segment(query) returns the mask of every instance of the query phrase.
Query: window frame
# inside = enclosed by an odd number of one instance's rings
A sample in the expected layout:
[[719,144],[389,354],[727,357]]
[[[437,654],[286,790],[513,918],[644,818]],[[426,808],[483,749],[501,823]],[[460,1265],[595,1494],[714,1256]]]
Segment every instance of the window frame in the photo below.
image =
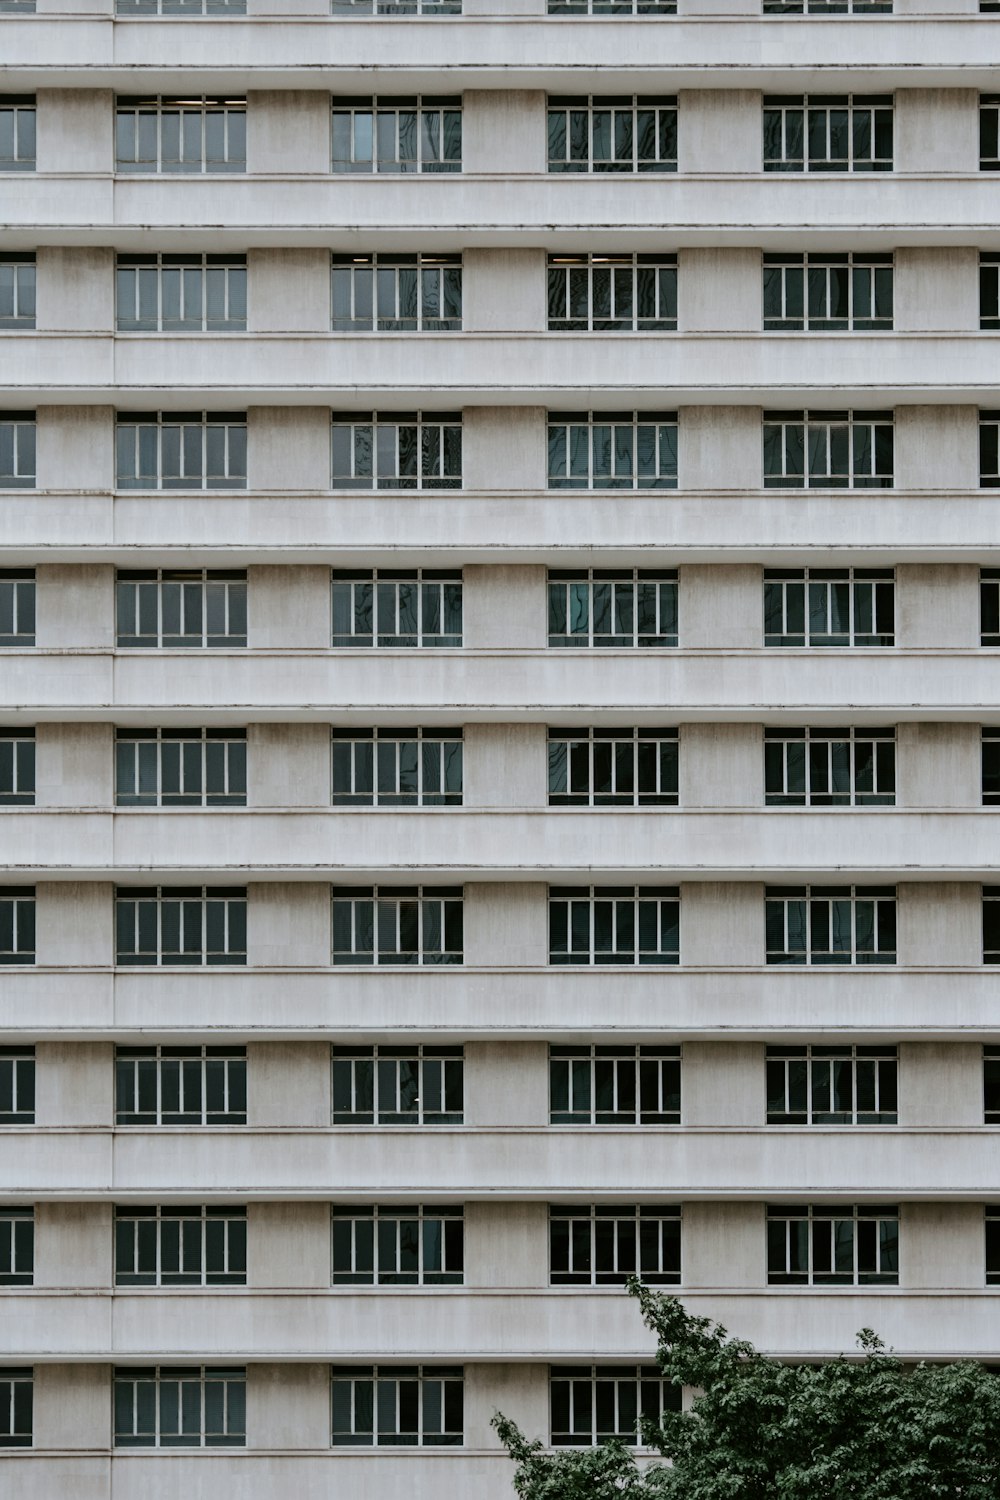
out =
[[[677,95],[549,95],[546,101],[547,173],[674,173],[677,169]],[[651,125],[655,153],[643,155],[639,145],[641,132],[646,139]],[[595,147],[608,148],[598,156]]]
[[[547,734],[548,758],[548,806],[603,808],[674,806],[679,805],[679,738],[677,729],[611,728],[584,726],[577,728],[549,727]],[[606,790],[596,790],[599,778]],[[586,790],[579,790],[585,780]],[[622,784],[627,790],[616,790]]]
[[31,1287],[34,1283],[34,1206],[18,1206],[4,1205],[0,1210],[0,1287]]
[[[398,253],[386,251],[363,254],[331,254],[331,330],[338,334],[462,331],[463,254],[429,252]],[[386,315],[384,306],[390,299],[396,315]],[[415,6],[425,0],[406,0]],[[403,317],[402,309],[413,309]],[[440,316],[432,315],[435,305]],[[349,316],[337,308],[347,308]]]
[[21,728],[9,726],[0,726],[0,807],[34,806],[36,797],[36,728]]
[[552,491],[661,491],[678,489],[679,428],[677,411],[602,412],[598,411],[549,411],[547,415],[547,490]]
[[[680,943],[681,907],[679,886],[635,884],[630,886],[598,885],[567,886],[553,885],[548,886],[548,966],[639,968],[680,965]],[[643,922],[649,923],[651,908],[659,947],[643,947]],[[599,921],[605,923],[614,947],[600,947]],[[631,906],[631,947],[619,946],[619,939],[628,937],[627,907]],[[587,925],[586,948],[573,945]]]
[[[0,890],[0,940],[10,939],[11,947],[0,947],[0,966],[15,967],[35,966],[37,959],[36,919],[36,888],[32,885],[1,885]],[[9,903],[10,909],[9,916],[6,910]]]
[[[202,1287],[216,1289],[247,1286],[247,1208],[202,1204],[198,1205],[115,1206],[114,1239],[114,1287],[121,1288]],[[170,1262],[175,1260],[177,1266],[170,1270]]]
[[[898,957],[897,936],[898,901],[896,885],[805,885],[765,885],[765,962],[767,966],[840,967],[895,966]],[[834,946],[842,930],[845,904],[849,923],[848,946]],[[866,939],[864,907],[871,906],[871,946],[858,944]],[[791,946],[799,933],[804,946]],[[793,912],[792,907],[801,907],[801,912]],[[821,946],[825,934],[827,946]]]
[[[116,456],[115,488],[118,493],[188,491],[244,491],[248,488],[247,469],[248,414],[244,411],[171,411],[129,412],[116,412],[115,452]],[[221,457],[222,466],[218,473],[210,472],[210,466]],[[140,472],[151,458],[156,471]],[[172,468],[174,457],[177,463],[176,473]]]
[[[764,569],[763,607],[763,644],[765,649],[852,650],[887,650],[895,647],[895,569],[838,568]],[[846,630],[812,631],[812,622],[818,616],[831,623],[840,617],[840,606],[829,585],[846,588],[845,602],[847,609]],[[891,606],[892,630],[858,630],[858,624],[884,625]],[[788,586],[801,585],[801,600],[797,603]],[[767,628],[775,620],[783,626],[800,627],[777,631]],[[814,594],[812,585],[824,585],[820,593]]]
[[[549,1125],[577,1127],[620,1127],[677,1125],[681,1124],[682,1076],[682,1050],[679,1046],[590,1044],[584,1045],[549,1045]],[[616,1105],[632,1096],[632,1107],[600,1108],[602,1099]],[[644,1108],[654,1103],[667,1108]]]
[[[621,569],[581,569],[563,570],[550,568],[547,573],[548,648],[552,649],[673,650],[678,646],[679,583],[677,570]],[[631,630],[595,630],[594,625],[605,617],[612,626],[621,625],[631,618]],[[560,623],[567,627],[578,621],[585,606],[587,631],[554,630]],[[651,617],[654,624],[661,628],[651,633],[641,628]],[[608,590],[606,597],[594,590]]]
[[35,95],[0,94],[0,142],[9,134],[4,117],[10,115],[9,131],[11,154],[5,157],[0,156],[0,173],[35,172],[37,159],[37,104]]
[[979,130],[980,150],[979,171],[1000,172],[1000,94],[990,94],[980,93],[979,106]]
[[[615,1437],[629,1447],[640,1448],[639,1418],[644,1415],[659,1425],[664,1410],[679,1411],[681,1407],[681,1391],[664,1376],[658,1365],[641,1363],[626,1365],[602,1364],[574,1365],[549,1365],[549,1444],[555,1448],[593,1448]],[[625,1424],[622,1400],[630,1390],[635,1419],[631,1427]],[[580,1386],[588,1389],[589,1424],[586,1432],[582,1425],[583,1405],[579,1393]],[[601,1411],[612,1416],[611,1431],[598,1421]],[[556,1418],[564,1414],[568,1420],[558,1426]],[[602,1399],[601,1386],[613,1388]]]
[[[771,1126],[848,1126],[857,1127],[897,1125],[898,1121],[898,1048],[894,1045],[867,1045],[777,1044],[766,1047],[766,1125]],[[832,1104],[845,1101],[841,1083],[846,1073],[852,1106],[846,1110],[834,1110]],[[863,1087],[865,1102],[870,1097],[873,1108],[869,1110],[859,1108]],[[863,1079],[862,1070],[871,1072],[871,1080]],[[877,1108],[884,1098],[890,1108]],[[785,1108],[773,1108],[780,1098]],[[817,1101],[830,1107],[817,1109]]]
[[[885,806],[895,806],[896,726],[881,727],[855,726],[812,726],[764,727],[764,806],[786,809]],[[817,790],[813,791],[816,769],[823,770],[823,747],[827,747],[825,790],[821,775]],[[843,777],[845,766],[837,764],[836,747],[846,747],[846,790]],[[790,752],[797,746],[802,746],[801,767],[796,767]],[[859,790],[859,785],[870,778],[871,790]],[[776,790],[778,781],[785,790]],[[801,792],[796,788],[801,777]],[[878,790],[885,782],[885,791]]]
[[[245,175],[247,170],[246,145],[247,99],[227,96],[203,95],[197,98],[160,95],[122,95],[115,96],[115,175],[208,176]],[[209,135],[218,132],[209,122],[217,115],[222,115],[222,155],[209,156]],[[177,129],[178,156],[166,156],[164,150],[164,137],[173,135],[174,125],[163,125],[176,114],[178,118]],[[198,133],[197,152],[179,154],[194,144],[193,136]],[[127,156],[128,132],[133,136],[132,153]],[[152,127],[139,125],[143,118],[155,121]],[[151,146],[154,152],[140,157],[140,151]],[[130,116],[135,119],[130,131],[125,122]],[[141,141],[144,129],[148,139]],[[199,122],[193,129],[190,121]]]
[[37,423],[35,410],[0,410],[0,491],[36,490],[37,485]]
[[[894,95],[871,94],[805,94],[799,95],[764,95],[762,105],[763,145],[763,172],[774,173],[843,175],[894,171],[895,142]],[[830,116],[835,113],[846,117],[843,126],[847,155],[834,157],[828,153],[835,138]],[[859,155],[857,149],[859,133],[863,139],[867,127],[871,153]],[[883,146],[888,114],[889,156],[877,154],[880,132]],[[813,154],[817,134],[821,134],[827,155]],[[769,155],[769,147],[776,137],[783,155]],[[797,141],[800,147],[798,154],[788,154]]]
[[[187,1047],[156,1045],[144,1047],[117,1046],[115,1053],[115,1127],[157,1128],[179,1126],[185,1129],[247,1125],[248,1060],[246,1047],[198,1045]],[[164,1101],[171,1102],[175,1092],[174,1080],[165,1077],[165,1066],[177,1065],[176,1090],[177,1109],[164,1108]],[[209,1108],[210,1095],[216,1095],[221,1080],[223,1101],[236,1107],[214,1110]],[[156,1099],[152,1109],[139,1108],[151,1078]],[[138,1107],[130,1110],[124,1107],[126,1080],[130,1076],[131,1103]],[[192,1106],[189,1110],[182,1107],[191,1094]],[[196,1110],[193,1106],[195,1089],[200,1102]]]
[[[405,569],[399,570],[374,568],[370,570],[331,570],[331,647],[336,650],[364,649],[389,650],[413,649],[460,650],[464,641],[464,583],[462,570]],[[382,624],[410,624],[412,615],[413,630],[385,632],[377,628]],[[458,631],[432,630],[428,626],[459,623]],[[357,631],[354,626],[367,621],[368,631]],[[412,598],[400,591],[400,585],[409,585]],[[339,624],[350,624],[350,630],[338,630]]]
[[0,1367],[0,1449],[33,1448],[33,1367]]
[[[387,1363],[372,1365],[331,1365],[331,1447],[463,1447],[465,1442],[464,1425],[464,1365],[397,1365]],[[348,1425],[338,1426],[338,1411],[344,1411],[341,1387],[347,1387]],[[414,1428],[402,1429],[400,1406],[405,1403],[407,1415],[416,1416]],[[370,1419],[363,1427],[357,1421],[359,1415],[370,1414]],[[372,1387],[359,1399],[358,1386]],[[382,1426],[382,1419],[391,1415],[394,1423]],[[401,1390],[402,1382],[416,1389]],[[436,1413],[439,1418],[438,1426],[431,1425]]]
[[[550,252],[547,257],[547,331],[552,332],[677,332],[678,269],[676,253],[581,253]],[[655,311],[645,316],[640,315],[640,305],[650,306],[650,296]]]
[[[245,332],[247,328],[248,259],[246,254],[214,253],[117,253],[115,270],[115,335],[159,333],[171,335]],[[210,288],[221,286],[224,317],[210,317]],[[169,279],[176,275],[177,318],[165,318],[165,311],[174,301]],[[152,285],[155,314],[142,316],[142,308],[150,302],[147,288]],[[130,305],[135,316],[125,318],[123,310]],[[198,313],[184,316],[197,303]],[[127,278],[132,278],[129,292]]]
[[[157,886],[117,886],[115,890],[115,966],[119,968],[175,968],[246,967],[247,961],[248,890],[246,886]],[[164,956],[164,923],[176,928],[180,947]],[[223,947],[209,948],[210,925],[221,917]],[[123,944],[131,928],[134,947]],[[171,908],[178,906],[176,916]],[[155,946],[148,945],[151,936]]]
[[[224,809],[247,806],[247,731],[233,728],[180,728],[115,729],[115,809],[176,808]],[[154,791],[135,790],[130,793],[123,790],[123,773],[130,758],[133,787],[147,786],[152,772]],[[175,773],[178,790],[165,792],[165,760],[176,755],[176,766],[167,766],[167,773]],[[223,789],[210,790],[210,780],[217,780],[221,769]],[[196,780],[200,785],[200,791],[180,789],[194,786]],[[150,753],[143,755],[142,746],[150,746]],[[211,754],[211,747],[219,747],[215,754]]]
[[[415,885],[375,885],[367,886],[331,885],[331,964],[335,967],[431,967],[464,964],[464,886]],[[368,929],[371,934],[371,948],[357,946]],[[382,935],[395,938],[395,946],[382,947]],[[412,931],[414,946],[402,947]],[[430,946],[437,934],[441,946]]]
[[[0,1046],[0,1127],[35,1123],[36,1077],[36,1059],[34,1046]],[[9,1109],[1,1107],[7,1100],[10,1105]]]
[[[230,650],[247,648],[248,575],[246,570],[179,570],[163,569],[135,570],[117,569],[116,574],[116,650]],[[169,612],[176,612],[178,625],[186,623],[193,607],[198,617],[199,629],[163,635]],[[155,630],[122,631],[123,619],[139,627],[150,610],[150,600],[155,606]],[[164,592],[164,586],[177,589],[176,606]],[[226,631],[211,630],[213,614]],[[144,593],[143,586],[153,585],[155,593]],[[243,628],[226,633],[233,624]],[[130,599],[124,591],[128,589],[135,591]]]
[[802,410],[764,410],[762,424],[762,489],[767,490],[885,490],[894,488],[894,410],[825,410],[806,409]]
[[[31,251],[0,252],[0,330],[7,332],[34,331],[36,327],[37,295],[37,278],[36,253]],[[9,288],[9,312],[3,311]]]
[[115,0],[115,17],[120,20],[153,18],[166,19],[223,19],[247,16],[246,0]]
[[[819,1204],[785,1205],[767,1204],[767,1285],[791,1287],[883,1286],[899,1285],[899,1210],[896,1204]],[[822,1250],[823,1225],[829,1225],[830,1265],[836,1264],[838,1245],[843,1243],[843,1230],[835,1226],[850,1225],[851,1270],[816,1271],[817,1250]],[[869,1248],[875,1252],[871,1262],[877,1269],[861,1270],[862,1254],[867,1260]],[[794,1265],[805,1250],[805,1268],[800,1270]],[[861,1226],[873,1226],[873,1233],[861,1234]],[[779,1256],[778,1241],[784,1237],[784,1252]],[[894,1243],[891,1230],[883,1231],[883,1227],[895,1224]],[[773,1269],[781,1259],[784,1264],[784,1271]],[[873,1241],[872,1245],[861,1247],[861,1239]],[[776,1226],[784,1224],[784,1235],[780,1236]]]
[[[331,1122],[334,1127],[361,1128],[400,1127],[435,1128],[464,1125],[464,1047],[433,1044],[405,1044],[401,1046],[380,1043],[369,1046],[331,1045]],[[346,1095],[355,1105],[368,1099],[370,1109],[337,1108]],[[438,1100],[442,1106],[455,1102],[456,1091],[460,1101],[459,1109],[429,1109],[429,1100]],[[418,1107],[414,1110],[383,1108],[383,1103],[403,1104],[408,1097]],[[370,1066],[370,1079],[366,1082],[364,1071]]]
[[[246,1448],[246,1366],[189,1366],[160,1365],[147,1367],[115,1367],[113,1373],[113,1426],[112,1443],[114,1448]],[[191,1416],[193,1403],[187,1393],[193,1391],[196,1395],[198,1429],[186,1431],[165,1428],[164,1415],[173,1412],[180,1420],[179,1427]],[[153,1424],[141,1428],[137,1418],[141,1413],[140,1385],[153,1387],[151,1405]],[[207,1419],[209,1407],[220,1404],[215,1387],[221,1387],[222,1424],[217,1431],[210,1431]],[[130,1408],[132,1418],[128,1431],[118,1423]],[[177,1386],[177,1392],[170,1398],[164,1395],[167,1386]]]
[[[331,807],[391,807],[395,809],[463,806],[464,729],[425,728],[331,728]],[[382,790],[381,783],[389,778],[392,771],[393,791]],[[458,790],[446,790],[457,768]]]
[[[373,1204],[334,1204],[331,1208],[331,1286],[464,1286],[464,1206],[451,1204]],[[343,1269],[345,1249],[347,1269]]]
[[[894,260],[893,252],[763,252],[762,299],[762,328],[764,332],[893,332]],[[814,295],[819,306],[828,308],[826,315],[813,311]],[[878,315],[878,307],[887,303],[889,312]],[[836,316],[828,311],[835,305],[839,308]],[[799,273],[799,286],[795,288],[795,273]],[[859,305],[869,313],[858,313]],[[775,300],[779,311],[774,313]]]
[[389,492],[462,489],[463,415],[461,411],[331,412],[330,445],[330,481],[332,490]]
[[679,1286],[682,1279],[682,1210],[680,1204],[617,1204],[549,1204],[549,1286],[623,1286],[630,1275],[638,1275],[648,1286]]
[[[336,175],[406,175],[462,173],[463,96],[459,95],[420,94],[407,96],[354,96],[333,94],[331,102],[331,174]],[[395,149],[391,156],[381,148],[389,143],[390,132]],[[412,117],[412,124],[403,127],[400,122],[403,117]],[[368,124],[359,129],[358,121],[367,119]],[[412,154],[402,154],[412,145]],[[395,119],[390,131],[389,120]]]
[[1000,885],[984,884],[982,890],[983,965],[990,966],[1000,963]]

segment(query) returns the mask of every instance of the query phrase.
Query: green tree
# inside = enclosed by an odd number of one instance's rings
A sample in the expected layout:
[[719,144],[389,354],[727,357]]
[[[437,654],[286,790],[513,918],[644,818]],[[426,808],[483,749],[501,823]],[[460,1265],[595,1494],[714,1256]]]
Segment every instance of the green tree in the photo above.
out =
[[582,1452],[547,1454],[500,1413],[492,1420],[515,1465],[514,1488],[522,1500],[997,1500],[1000,1495],[1000,1379],[972,1361],[906,1368],[868,1328],[858,1333],[861,1354],[813,1364],[787,1364],[764,1355],[710,1320],[691,1316],[676,1297],[653,1293],[633,1277],[627,1291],[638,1300],[644,1322],[657,1338],[657,1361],[670,1383],[699,1391],[690,1411],[664,1413],[659,1423],[643,1422],[642,1441],[672,1464],[637,1464],[630,1449],[616,1441]]

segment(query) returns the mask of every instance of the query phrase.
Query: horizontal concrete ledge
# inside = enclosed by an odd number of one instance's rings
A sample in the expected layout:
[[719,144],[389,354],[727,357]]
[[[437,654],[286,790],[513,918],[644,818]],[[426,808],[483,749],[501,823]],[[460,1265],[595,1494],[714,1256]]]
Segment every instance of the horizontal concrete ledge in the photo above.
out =
[[492,880],[668,883],[701,879],[805,881],[995,879],[1000,868],[1000,817],[996,811],[882,809],[690,811],[671,809],[563,809],[487,811],[443,808],[284,811],[182,810],[103,812],[24,808],[0,812],[0,846],[5,879],[50,879],[219,883],[330,879],[338,883]]

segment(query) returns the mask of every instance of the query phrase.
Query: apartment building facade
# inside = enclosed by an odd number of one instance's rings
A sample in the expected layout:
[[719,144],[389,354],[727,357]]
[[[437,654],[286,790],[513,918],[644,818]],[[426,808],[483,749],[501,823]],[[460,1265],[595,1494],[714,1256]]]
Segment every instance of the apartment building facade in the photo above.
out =
[[815,1359],[845,1351],[868,1325],[907,1358],[1000,1360],[999,806],[1000,802],[1000,15],[986,0],[267,0],[0,0],[0,1472],[25,1500],[201,1495],[509,1496],[511,1469],[489,1424],[497,1408],[555,1447],[634,1436],[636,1414],[671,1403],[622,1282],[632,1270],[781,1357]]

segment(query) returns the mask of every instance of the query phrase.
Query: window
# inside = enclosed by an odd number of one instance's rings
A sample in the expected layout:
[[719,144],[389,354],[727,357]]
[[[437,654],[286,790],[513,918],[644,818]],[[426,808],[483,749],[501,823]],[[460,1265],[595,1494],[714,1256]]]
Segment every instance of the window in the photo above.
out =
[[247,322],[247,257],[218,254],[140,254],[117,256],[116,282],[117,330],[121,332],[150,331],[245,331]]
[[[980,328],[984,330],[1000,330],[1000,254],[981,252],[979,276],[980,290]],[[996,7],[1000,12],[1000,0]]]
[[34,96],[0,95],[0,172],[34,171],[36,166],[36,102]]
[[676,729],[656,730],[584,729],[550,729],[548,737],[548,798],[550,806],[633,806],[678,805],[678,742]]
[[34,1212],[32,1207],[0,1208],[0,1286],[29,1286],[33,1284],[34,1238]]
[[896,963],[896,887],[811,886],[793,887],[774,886],[766,888],[766,960],[767,964],[824,965],[883,965]]
[[892,254],[845,253],[765,253],[763,275],[763,326],[765,331],[833,331],[850,329],[856,331],[890,331],[893,326],[893,258]]
[[584,1046],[552,1046],[549,1053],[550,1123],[578,1125],[639,1125],[680,1123],[681,1059],[679,1047],[588,1045]]
[[980,488],[1000,488],[1000,410],[981,410],[979,416],[980,476]]
[[124,173],[212,173],[244,173],[246,169],[246,100],[215,97],[196,99],[172,99],[164,97],[119,97],[116,107],[116,171]]
[[[1000,886],[988,886],[983,886],[983,931],[984,963],[989,964],[1000,963]],[[4,961],[1,954],[0,961]]]
[[116,1052],[116,1125],[191,1126],[236,1125],[247,1124],[247,1048],[230,1046],[154,1047],[117,1047]]
[[35,961],[35,889],[31,886],[0,886],[0,965],[33,965]]
[[980,569],[980,586],[981,646],[1000,646],[1000,569]]
[[462,1285],[464,1280],[464,1214],[461,1206],[372,1205],[335,1207],[332,1212],[332,1283],[336,1285]]
[[461,1125],[464,1121],[464,1054],[462,1046],[381,1046],[332,1048],[332,1071],[333,1123],[348,1125]]
[[891,411],[865,412],[765,411],[763,426],[763,482],[765,488],[892,488],[894,419]]
[[893,727],[874,729],[810,727],[782,729],[765,729],[765,806],[892,806],[895,802],[895,731]]
[[463,596],[461,571],[416,570],[376,570],[368,572],[332,571],[332,645],[336,648],[456,648],[462,645],[463,617]]
[[548,256],[548,329],[559,331],[671,331],[677,328],[677,255],[655,254],[617,255],[576,255],[554,254]]
[[894,1205],[831,1206],[767,1206],[767,1279],[769,1285],[898,1285],[898,1208]]
[[548,98],[548,172],[675,172],[677,168],[677,102],[675,97],[603,97],[587,96]]
[[233,649],[247,646],[247,572],[229,571],[118,570],[116,583],[117,643],[118,648],[171,649]]
[[36,484],[36,419],[34,411],[0,411],[0,489],[34,489]]
[[764,570],[764,647],[891,647],[894,643],[894,574],[892,570],[842,569]]
[[763,164],[765,172],[891,172],[893,164],[893,96],[812,96],[765,96],[763,114]]
[[246,1447],[246,1367],[145,1367],[124,1367],[114,1371],[114,1445],[118,1447]]
[[659,1423],[665,1410],[680,1410],[680,1390],[667,1382],[657,1365],[585,1365],[581,1366],[551,1366],[550,1372],[551,1445],[585,1447],[596,1446],[613,1438],[632,1446],[639,1443],[638,1427],[640,1416]]
[[858,15],[891,14],[893,10],[893,0],[763,0],[763,15],[827,15],[850,14]]
[[984,1120],[985,1124],[1000,1124],[1000,1047],[984,1047]]
[[332,117],[332,173],[454,173],[462,171],[462,96],[436,97],[425,96],[413,98],[334,98]]
[[386,254],[332,255],[332,330],[337,331],[453,331],[462,329],[462,254]]
[[116,890],[117,965],[125,966],[196,965],[246,965],[247,892],[245,887],[195,887],[127,887]]
[[982,801],[985,806],[1000,806],[1000,729],[983,728],[982,733],[981,765],[982,769]]
[[332,806],[462,806],[463,742],[461,729],[332,730]]
[[332,1366],[332,1446],[461,1446],[464,1440],[463,1366],[367,1366]]
[[459,964],[463,963],[463,887],[406,887],[333,887],[333,965],[426,965]]
[[893,1046],[832,1046],[783,1045],[767,1047],[767,1124],[785,1125],[895,1125],[897,1121],[897,1049]]
[[663,965],[679,963],[680,900],[678,887],[612,886],[576,887],[551,886],[549,890],[549,963],[565,965]]
[[35,329],[36,305],[36,259],[34,253],[17,251],[0,253],[0,330],[31,330]]
[[616,15],[675,15],[677,10],[676,0],[548,0],[547,12],[551,15],[589,15],[593,16]]
[[0,1448],[31,1447],[33,1439],[33,1368],[0,1368]]
[[676,571],[624,570],[548,570],[548,643],[550,647],[637,648],[677,647],[678,588]]
[[33,806],[35,801],[35,730],[0,727],[0,806]]
[[980,169],[984,171],[1000,171],[1000,95],[980,95]]
[[548,485],[549,489],[677,489],[678,418],[676,412],[650,413],[550,412],[548,419]]
[[168,1207],[115,1208],[115,1286],[245,1286],[246,1282],[247,1214],[245,1208],[217,1207]]
[[116,425],[117,485],[119,489],[245,489],[247,485],[247,421],[245,412],[119,413]]
[[246,806],[246,730],[196,729],[116,731],[116,805],[120,807],[223,807]]
[[116,0],[116,14],[121,17],[151,15],[192,17],[205,16],[215,18],[247,14],[246,0]]
[[987,1205],[985,1212],[985,1247],[986,1285],[1000,1285],[1000,1209]]
[[680,1283],[681,1249],[681,1208],[669,1205],[582,1205],[550,1207],[550,1284],[555,1285],[621,1285],[634,1273],[649,1285],[675,1285]]
[[352,15],[403,16],[418,15],[422,16],[457,15],[462,13],[462,0],[331,0],[332,15]]
[[462,485],[462,413],[332,413],[332,487],[336,489],[459,489]]
[[35,1117],[35,1053],[33,1047],[0,1047],[0,1125],[33,1124]]
[[36,0],[0,0],[0,14],[34,14],[36,7]]
[[0,570],[0,647],[35,646],[35,572],[30,569]]

